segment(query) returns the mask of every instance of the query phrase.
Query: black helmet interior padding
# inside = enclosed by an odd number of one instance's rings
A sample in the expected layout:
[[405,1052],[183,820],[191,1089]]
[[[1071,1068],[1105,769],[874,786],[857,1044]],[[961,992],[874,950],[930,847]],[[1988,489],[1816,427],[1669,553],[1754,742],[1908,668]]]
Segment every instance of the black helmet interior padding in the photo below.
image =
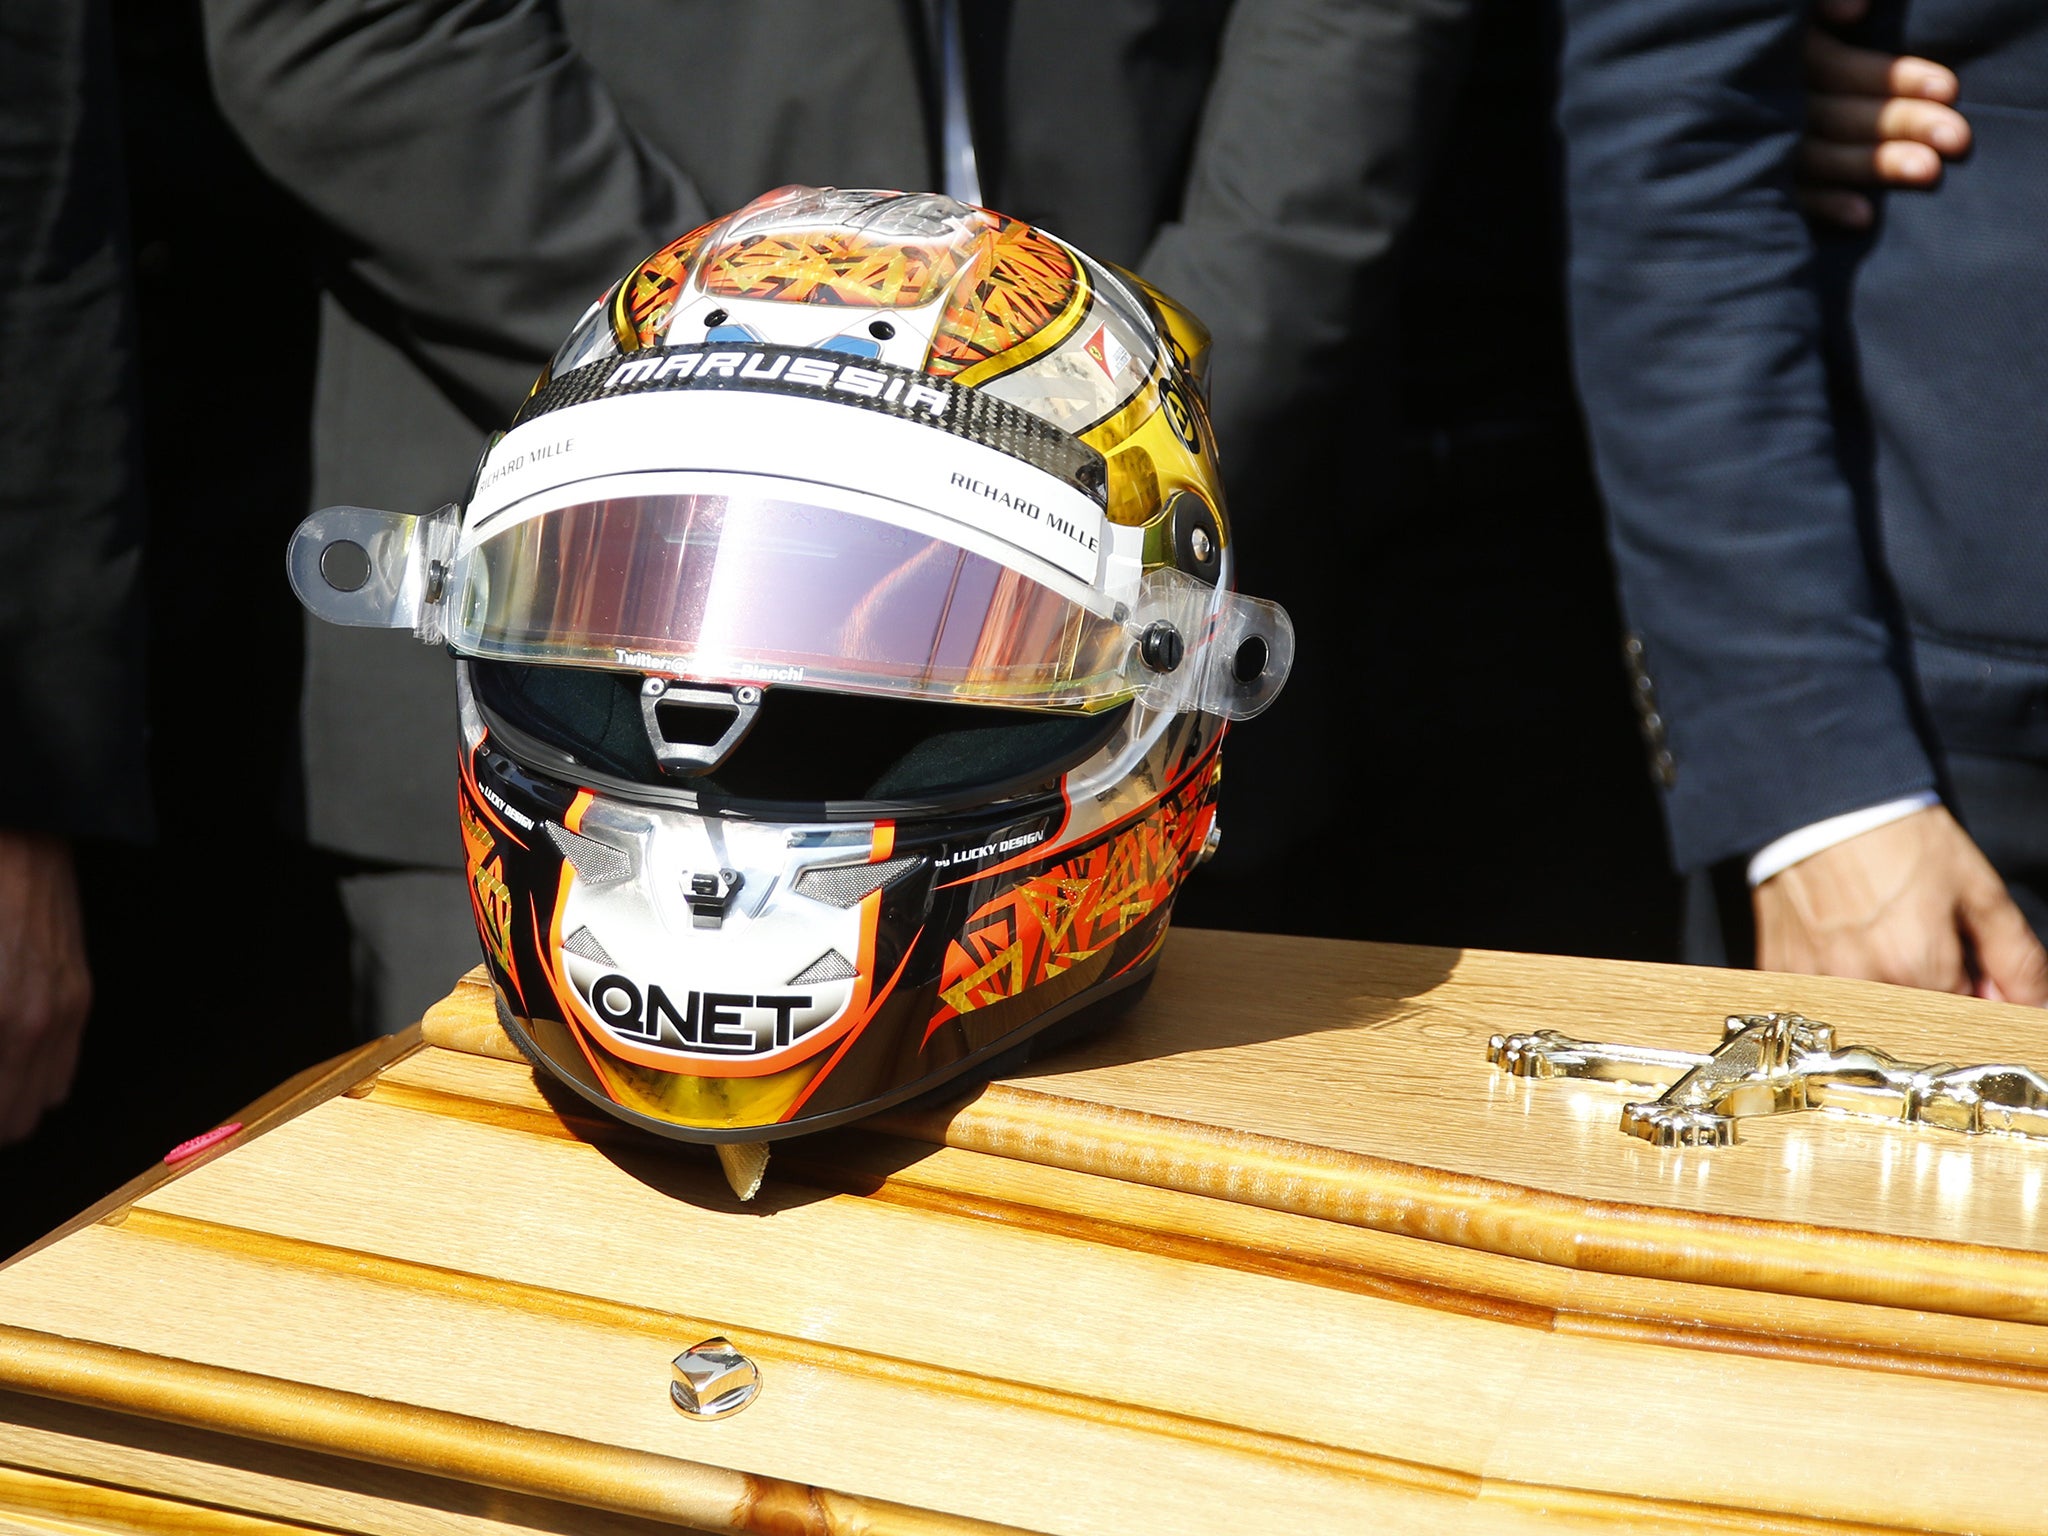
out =
[[[947,800],[960,794],[986,798],[992,787],[1050,782],[1103,747],[1123,723],[1129,704],[1093,715],[839,694],[774,685],[766,689],[755,725],[731,756],[692,786],[736,801],[806,805]],[[648,739],[639,700],[640,674],[470,659],[468,666],[479,704],[510,725],[596,770],[648,787],[673,787],[677,782],[662,773]]]

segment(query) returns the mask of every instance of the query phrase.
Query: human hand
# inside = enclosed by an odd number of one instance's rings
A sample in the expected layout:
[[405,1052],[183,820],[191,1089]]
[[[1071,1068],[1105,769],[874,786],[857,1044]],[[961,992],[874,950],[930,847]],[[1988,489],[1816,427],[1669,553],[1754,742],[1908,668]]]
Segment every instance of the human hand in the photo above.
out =
[[78,891],[69,842],[53,836],[0,830],[0,1147],[26,1138],[44,1111],[64,1101],[72,1081],[91,996]]
[[[1856,188],[1876,186],[1927,187],[1940,180],[1944,161],[1966,154],[1971,140],[1970,124],[1953,106],[1959,87],[1955,73],[1931,60],[1851,46],[1813,22],[1808,25],[1805,52],[1809,93],[1808,126],[1798,150],[1799,198],[1812,217],[1850,229],[1868,228],[1875,216],[1871,199]],[[1815,11],[1821,22],[1840,26],[1862,19],[1869,0],[1816,0]]]
[[2033,1005],[2048,1003],[2048,955],[2008,893],[2000,877],[1946,808],[1937,804],[1813,854],[1763,882],[1752,892],[1757,932],[1757,964],[1761,969],[1861,978]]

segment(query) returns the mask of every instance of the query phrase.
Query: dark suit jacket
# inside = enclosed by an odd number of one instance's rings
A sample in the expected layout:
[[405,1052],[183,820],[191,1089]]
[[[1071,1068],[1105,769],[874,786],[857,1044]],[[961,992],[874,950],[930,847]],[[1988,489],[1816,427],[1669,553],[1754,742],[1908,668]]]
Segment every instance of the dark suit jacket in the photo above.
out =
[[7,827],[134,839],[150,830],[139,606],[141,539],[133,391],[134,354],[106,6],[72,0],[12,0],[0,36],[0,579],[0,819]]
[[[912,188],[938,181],[931,83],[920,7],[808,0],[509,0],[461,5],[404,0],[367,9],[351,0],[207,0],[211,57],[224,108],[262,162],[332,228],[329,250],[262,254],[267,281],[326,281],[315,432],[315,500],[423,510],[460,495],[486,430],[500,426],[578,312],[632,262],[683,230],[783,182]],[[1252,549],[1245,580],[1295,608],[1308,641],[1322,621],[1312,538],[1283,519],[1289,474],[1314,454],[1307,407],[1341,400],[1358,316],[1385,295],[1385,257],[1408,208],[1458,63],[1466,0],[1198,0],[976,0],[965,9],[984,191],[990,205],[1041,224],[1102,258],[1134,266],[1189,304],[1216,329],[1215,401],[1236,517]],[[452,686],[445,661],[401,636],[312,626],[305,716],[311,831],[318,843],[361,856],[413,864],[457,861],[447,795]],[[1297,673],[1287,747],[1271,728],[1253,777],[1321,765],[1313,737],[1323,709]],[[1279,806],[1285,790],[1245,799]]]
[[1800,0],[1563,0],[1567,23],[1560,112],[1567,146],[1575,359],[1612,526],[1626,612],[1639,632],[1675,766],[1666,806],[1678,861],[1688,869],[1739,856],[1812,821],[1936,785],[1944,748],[2038,757],[2048,753],[2048,521],[2036,512],[2048,466],[2048,238],[2048,11],[2020,0],[1881,0],[1865,40],[1930,56],[1956,67],[1977,145],[1935,191],[1890,194],[1871,237],[1818,240],[1794,206],[1789,162],[1803,116]]

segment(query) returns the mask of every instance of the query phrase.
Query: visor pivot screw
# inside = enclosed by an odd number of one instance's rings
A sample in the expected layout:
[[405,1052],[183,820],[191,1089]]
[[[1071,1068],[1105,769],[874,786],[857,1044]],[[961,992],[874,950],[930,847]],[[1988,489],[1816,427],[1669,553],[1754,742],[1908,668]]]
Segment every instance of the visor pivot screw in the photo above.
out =
[[760,1391],[761,1381],[758,1367],[723,1337],[714,1337],[698,1343],[677,1356],[672,1363],[671,1400],[680,1411],[693,1418],[714,1419],[734,1413],[751,1403]]
[[729,317],[727,311],[721,308],[708,312],[704,317],[704,323],[707,328],[713,328],[725,324]]
[[429,563],[425,583],[424,600],[429,603],[439,603],[445,594],[447,567],[442,561],[434,560]]
[[758,705],[762,699],[762,691],[758,686],[746,685],[735,690],[734,698],[737,703],[743,706]]
[[1152,622],[1143,633],[1140,640],[1140,656],[1146,666],[1154,672],[1167,673],[1176,670],[1183,659],[1185,648],[1182,636],[1172,624],[1164,620]]
[[1190,533],[1190,548],[1196,563],[1207,564],[1212,557],[1214,549],[1213,540],[1205,528],[1197,526]]
[[668,685],[666,679],[658,676],[648,676],[644,681],[642,687],[642,693],[650,697],[658,697],[664,695]]
[[877,339],[886,341],[892,339],[896,334],[894,326],[890,322],[882,320],[877,320],[870,323],[868,327],[870,335]]

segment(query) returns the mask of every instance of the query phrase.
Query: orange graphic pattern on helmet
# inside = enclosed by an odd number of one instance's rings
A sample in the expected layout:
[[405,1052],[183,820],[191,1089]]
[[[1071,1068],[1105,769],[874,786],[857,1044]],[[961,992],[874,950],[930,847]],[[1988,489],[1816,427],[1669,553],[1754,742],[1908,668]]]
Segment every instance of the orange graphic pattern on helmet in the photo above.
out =
[[952,294],[934,336],[927,372],[947,378],[1020,344],[1050,323],[1074,297],[1078,276],[1072,256],[1057,242],[1018,220],[1002,219],[978,256],[978,272]]
[[1061,974],[1110,945],[1170,899],[1213,811],[1206,773],[1195,773],[1112,839],[1047,870],[996,898],[974,914],[962,941],[949,943],[939,991],[944,1006],[927,1027],[926,1038],[948,1019],[1009,998]]
[[503,858],[497,855],[496,839],[474,807],[466,783],[458,791],[458,812],[465,849],[473,916],[491,957],[509,972],[512,968],[511,941],[512,894],[504,879]]
[[623,320],[643,348],[655,345],[663,334],[694,259],[706,236],[716,226],[706,225],[689,232],[643,261],[624,283],[619,301]]
[[957,275],[962,253],[949,247],[878,239],[858,232],[832,229],[803,229],[761,234],[719,248],[708,257],[701,282],[706,292],[723,297],[870,308],[918,306]]

